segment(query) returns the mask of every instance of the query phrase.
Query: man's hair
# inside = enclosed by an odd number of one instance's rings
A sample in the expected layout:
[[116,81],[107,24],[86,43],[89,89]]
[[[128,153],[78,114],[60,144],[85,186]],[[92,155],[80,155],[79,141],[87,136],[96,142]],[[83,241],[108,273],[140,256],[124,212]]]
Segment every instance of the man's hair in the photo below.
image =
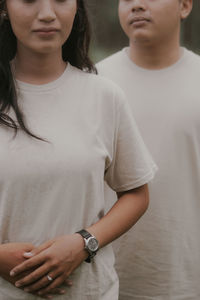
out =
[[[17,49],[17,40],[15,34],[14,34],[8,17],[5,17],[5,6],[6,0],[0,0],[0,124],[14,129],[16,134],[18,129],[20,128],[29,135],[35,138],[40,139],[29,130],[25,123],[25,118],[18,104],[14,78],[11,69],[10,63],[16,55]],[[70,36],[66,41],[62,47],[62,54],[63,60],[70,63],[76,67],[87,72],[96,72],[96,70],[88,55],[91,35],[90,26],[85,0],[77,0],[77,11]],[[9,116],[9,110],[12,108],[16,115],[17,123]]]

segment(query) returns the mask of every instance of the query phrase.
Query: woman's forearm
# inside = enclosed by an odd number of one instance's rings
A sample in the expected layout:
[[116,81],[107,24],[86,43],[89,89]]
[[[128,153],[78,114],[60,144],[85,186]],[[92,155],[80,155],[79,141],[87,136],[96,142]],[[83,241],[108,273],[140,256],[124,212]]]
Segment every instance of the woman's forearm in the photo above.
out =
[[[54,288],[59,287],[87,257],[88,255],[84,248],[84,244],[80,234],[73,234],[55,238],[54,240],[45,243],[34,249],[28,261],[20,264],[12,270],[11,275],[15,277],[21,273],[35,269],[32,273],[17,282],[17,287],[28,287],[30,293],[39,290],[41,294],[49,293]],[[139,188],[124,193],[118,194],[119,199],[107,214],[107,215],[95,224],[86,229],[98,239],[100,247],[102,247],[111,242],[132,227],[146,210],[148,205],[148,189],[146,185]],[[46,286],[48,281],[45,274],[50,274],[51,277],[57,279],[53,283]]]
[[98,239],[100,247],[102,247],[108,244],[119,237],[133,226],[144,213],[148,207],[149,199],[148,188],[147,184],[140,187],[123,193],[118,193],[119,199],[105,216],[99,221],[86,229]]

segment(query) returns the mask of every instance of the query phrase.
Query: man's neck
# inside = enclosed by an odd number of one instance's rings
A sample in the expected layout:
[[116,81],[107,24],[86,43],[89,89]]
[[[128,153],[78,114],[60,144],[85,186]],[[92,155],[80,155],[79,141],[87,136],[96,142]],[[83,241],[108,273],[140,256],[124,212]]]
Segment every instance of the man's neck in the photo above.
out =
[[130,42],[129,55],[130,59],[137,65],[143,68],[153,70],[157,70],[166,68],[172,65],[177,62],[180,58],[182,54],[182,49],[180,46],[179,42],[170,46],[169,44],[164,46],[161,42],[159,46],[158,45],[154,46],[155,45],[140,45],[135,43]]

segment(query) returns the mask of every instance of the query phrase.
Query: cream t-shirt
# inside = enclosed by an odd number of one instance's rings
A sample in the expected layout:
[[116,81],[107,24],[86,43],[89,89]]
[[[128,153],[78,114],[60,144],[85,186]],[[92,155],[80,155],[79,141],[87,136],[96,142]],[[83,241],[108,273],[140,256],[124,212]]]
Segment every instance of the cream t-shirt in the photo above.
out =
[[[109,81],[94,75],[85,73],[68,64],[67,68],[60,78],[50,83],[38,86],[17,81],[19,102],[25,115],[29,128],[36,134],[49,142],[43,142],[32,138],[20,131],[13,139],[13,130],[4,127],[0,127],[0,164],[1,168],[0,177],[0,243],[17,242],[29,242],[38,245],[49,239],[66,234],[71,234],[94,223],[104,216],[105,211],[104,190],[104,178],[114,191],[123,191],[135,188],[148,182],[154,175],[155,167],[142,141],[121,90]],[[113,300],[118,299],[118,280],[114,267],[114,259],[111,245],[100,250],[91,264],[84,262],[72,275],[73,286],[69,288],[66,295],[57,295],[54,299],[65,300]],[[0,278],[0,300],[31,300],[40,298],[26,293]]]
[[120,279],[120,300],[200,300],[200,237],[199,233],[200,225],[200,98],[200,57],[183,48],[183,54],[180,60],[170,67],[160,70],[146,70],[135,65],[129,58],[126,48],[101,62],[97,65],[99,73],[110,78],[120,86],[126,93],[132,111],[145,142],[159,167],[157,175],[149,185],[150,195],[150,206],[147,212],[134,228],[115,243],[117,258],[116,265]]

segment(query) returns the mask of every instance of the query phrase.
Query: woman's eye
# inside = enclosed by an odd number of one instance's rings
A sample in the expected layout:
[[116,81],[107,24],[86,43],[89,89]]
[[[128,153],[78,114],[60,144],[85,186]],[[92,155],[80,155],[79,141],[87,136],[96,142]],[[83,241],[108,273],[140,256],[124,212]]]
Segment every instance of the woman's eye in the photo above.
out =
[[55,0],[58,2],[66,2],[68,0]]
[[35,2],[35,0],[23,0],[24,3],[31,3]]

